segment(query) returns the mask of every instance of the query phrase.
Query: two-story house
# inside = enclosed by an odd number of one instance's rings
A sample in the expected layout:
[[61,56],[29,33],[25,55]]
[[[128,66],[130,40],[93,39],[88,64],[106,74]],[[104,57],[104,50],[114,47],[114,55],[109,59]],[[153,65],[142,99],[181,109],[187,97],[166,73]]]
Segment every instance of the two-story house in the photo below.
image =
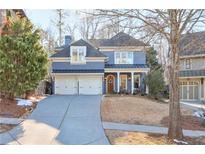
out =
[[181,40],[180,43],[180,94],[181,100],[190,101],[200,101],[205,100],[205,49],[205,32],[195,32],[197,33],[192,33],[183,35]]
[[82,40],[83,39],[70,43],[69,37],[66,37],[65,42],[65,47],[50,57],[52,64],[52,73],[54,84],[54,94],[66,94],[75,95],[79,94],[88,95],[102,94],[118,92],[131,93],[138,91],[142,93],[148,92],[148,88],[144,82],[144,78],[149,69],[146,63],[146,55],[145,51],[149,46],[142,42],[122,32],[121,32],[109,39],[89,40],[89,42]]

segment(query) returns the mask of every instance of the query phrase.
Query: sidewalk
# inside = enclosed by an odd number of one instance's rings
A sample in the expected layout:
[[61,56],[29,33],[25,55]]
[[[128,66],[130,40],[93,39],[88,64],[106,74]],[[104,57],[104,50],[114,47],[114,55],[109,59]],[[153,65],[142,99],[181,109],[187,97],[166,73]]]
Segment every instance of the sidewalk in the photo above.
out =
[[17,125],[23,121],[25,119],[15,118],[0,118],[0,124],[8,124]]
[[[103,128],[106,129],[118,130],[129,131],[135,131],[149,133],[150,133],[167,134],[168,132],[168,128],[164,127],[152,126],[142,125],[126,124],[117,123],[107,122],[103,122]],[[205,131],[199,131],[187,130],[183,130],[183,132],[184,136],[195,137],[205,136]]]

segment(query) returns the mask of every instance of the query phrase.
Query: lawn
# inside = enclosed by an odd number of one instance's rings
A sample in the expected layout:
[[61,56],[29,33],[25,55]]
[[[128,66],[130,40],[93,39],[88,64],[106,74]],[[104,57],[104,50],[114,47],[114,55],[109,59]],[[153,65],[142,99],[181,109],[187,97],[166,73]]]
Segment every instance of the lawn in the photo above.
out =
[[[163,126],[168,127],[168,119],[169,107],[168,103],[164,103],[154,100],[148,98],[144,96],[107,96],[109,97],[104,97],[101,106],[101,112],[102,120],[107,122],[111,122],[131,124],[138,124],[158,126]],[[138,132],[131,132],[116,130],[105,130],[106,135],[108,138],[111,144],[126,144],[130,145],[132,144],[136,145],[141,144],[149,145],[149,144],[153,145],[154,144],[158,145],[171,144],[179,144],[169,140],[166,135],[158,134],[154,134]],[[182,126],[184,129],[197,130],[201,130],[205,131],[205,127],[201,126],[201,121],[197,118],[192,116],[193,112],[191,109],[186,108],[182,106],[181,108],[182,118]],[[199,137],[195,138],[185,137],[184,140],[189,144],[205,144],[205,137]]]
[[[104,97],[101,109],[102,120],[108,122],[113,122],[131,124],[141,124],[145,125],[162,126],[168,126],[168,119],[169,107],[168,103],[163,103],[158,101],[152,100],[144,96],[111,96],[107,97]],[[205,127],[201,126],[201,121],[197,118],[192,116],[192,110],[184,107],[181,107],[182,117],[182,124],[184,129],[197,130],[204,130],[205,132]]]
[[[114,130],[105,130],[106,135],[112,145],[168,145],[179,144],[181,143],[176,143],[172,141],[168,140],[167,136],[166,135],[156,134],[145,133],[137,132],[130,132]],[[201,137],[195,138],[185,137],[184,140],[185,142],[186,140],[187,144],[192,145],[197,144],[197,145],[201,144],[204,145],[205,143],[205,137]]]

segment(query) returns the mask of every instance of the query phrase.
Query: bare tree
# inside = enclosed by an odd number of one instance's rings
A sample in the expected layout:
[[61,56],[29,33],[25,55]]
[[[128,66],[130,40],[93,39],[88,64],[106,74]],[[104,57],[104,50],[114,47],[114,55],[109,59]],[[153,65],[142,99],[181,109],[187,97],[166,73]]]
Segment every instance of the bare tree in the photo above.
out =
[[50,55],[54,53],[54,48],[56,47],[56,43],[57,43],[55,40],[53,35],[52,34],[51,30],[49,28],[46,30],[41,29],[43,28],[38,28],[40,29],[41,43],[42,45],[48,53]]
[[82,37],[83,38],[87,40],[90,39],[94,39],[96,37],[99,27],[101,20],[100,22],[100,18],[97,18],[91,15],[84,12],[81,12],[81,16],[82,16],[80,20],[81,20],[80,26],[78,27],[79,29],[79,31]]
[[73,25],[69,24],[67,24],[65,31],[69,33],[67,34],[70,34],[72,38],[72,40],[75,40],[75,33],[77,29],[77,25],[75,22]]
[[197,24],[204,21],[204,10],[185,10],[181,9],[163,10],[135,10],[132,9],[128,10],[98,10],[98,12],[92,15],[99,16],[109,18],[119,18],[122,22],[126,22],[129,19],[136,21],[136,24],[129,28],[137,29],[142,32],[147,32],[144,37],[149,36],[149,40],[155,38],[162,37],[166,39],[169,45],[169,75],[170,91],[169,114],[169,127],[168,134],[169,138],[174,139],[174,138],[178,139],[182,139],[183,137],[181,122],[180,104],[179,89],[179,55],[180,49],[179,45],[181,36],[182,34],[190,32]]
[[56,10],[55,10],[57,18],[55,18],[51,20],[54,25],[58,30],[58,36],[59,46],[62,46],[63,40],[62,35],[65,31],[66,26],[65,22],[66,18],[70,15],[64,10],[62,9],[58,9]]

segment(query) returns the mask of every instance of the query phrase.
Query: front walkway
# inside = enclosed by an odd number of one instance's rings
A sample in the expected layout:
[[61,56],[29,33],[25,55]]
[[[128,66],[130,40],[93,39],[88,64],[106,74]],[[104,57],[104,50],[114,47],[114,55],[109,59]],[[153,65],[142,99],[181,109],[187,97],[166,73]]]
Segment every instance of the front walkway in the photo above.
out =
[[101,96],[59,96],[51,96],[39,102],[37,107],[31,115],[24,121],[16,127],[10,131],[2,134],[0,134],[0,144],[55,144],[81,144],[109,144],[109,143],[104,133],[100,116],[100,110]]
[[180,103],[184,106],[193,110],[199,110],[204,109],[205,111],[205,104],[197,101],[194,102],[190,101],[181,101]]
[[[164,127],[151,126],[143,125],[124,124],[119,123],[107,122],[103,122],[103,128],[106,129],[118,130],[127,131],[135,131],[149,133],[166,134],[167,134],[168,130],[168,128]],[[205,131],[199,131],[187,130],[183,130],[183,132],[184,136],[195,137],[205,136]]]

